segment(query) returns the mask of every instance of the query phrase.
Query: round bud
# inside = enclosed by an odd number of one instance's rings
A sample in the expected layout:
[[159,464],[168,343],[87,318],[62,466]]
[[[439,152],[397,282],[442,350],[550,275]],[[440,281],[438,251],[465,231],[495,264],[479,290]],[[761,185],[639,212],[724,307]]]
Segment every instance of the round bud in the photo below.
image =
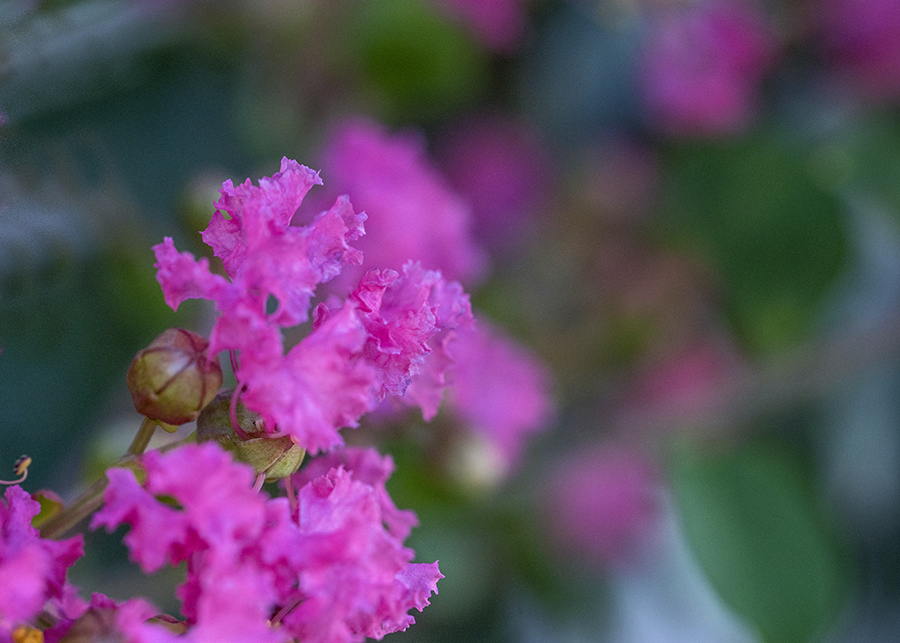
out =
[[270,437],[266,432],[259,414],[252,411],[239,401],[236,406],[236,416],[238,427],[243,435],[239,435],[232,426],[230,416],[230,405],[233,391],[223,391],[203,410],[197,421],[197,442],[216,440],[222,447],[231,452],[235,459],[253,466],[257,474],[266,474],[266,482],[285,478],[298,470],[305,455],[305,451],[291,440],[290,436]]
[[209,343],[207,339],[193,332],[178,328],[167,329],[136,355],[127,372],[127,382],[136,410],[149,418],[174,425],[179,425],[195,420],[206,405],[213,399],[222,383],[222,372],[217,355],[210,358],[207,354]]

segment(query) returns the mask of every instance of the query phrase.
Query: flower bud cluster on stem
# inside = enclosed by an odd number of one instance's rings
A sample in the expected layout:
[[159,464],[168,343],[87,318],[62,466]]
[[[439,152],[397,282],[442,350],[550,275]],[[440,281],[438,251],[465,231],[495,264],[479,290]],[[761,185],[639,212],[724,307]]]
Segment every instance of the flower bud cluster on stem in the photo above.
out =
[[[137,354],[128,371],[127,384],[143,421],[127,453],[77,499],[48,513],[18,485],[8,487],[0,511],[0,613],[0,636],[17,641],[139,641],[344,643],[406,629],[414,620],[409,611],[426,607],[441,575],[436,562],[422,565],[403,543],[417,520],[413,512],[398,510],[385,489],[394,462],[371,449],[346,449],[339,430],[352,426],[389,396],[403,396],[414,381],[430,401],[440,397],[455,332],[473,325],[469,301],[461,286],[411,260],[398,269],[369,269],[343,302],[333,297],[309,314],[315,287],[337,276],[345,265],[362,265],[362,253],[350,245],[364,234],[365,214],[356,212],[345,195],[303,227],[290,223],[308,189],[321,182],[316,172],[285,158],[278,173],[255,184],[225,182],[204,240],[223,262],[228,277],[210,271],[209,262],[178,251],[169,237],[155,247],[157,275],[167,303],[174,309],[188,297],[213,301],[218,314],[208,339],[185,329],[168,329]],[[184,564],[185,581],[177,588],[181,618],[163,614],[142,598],[118,602],[98,593],[86,601],[66,578],[68,568],[84,553],[82,534],[58,541],[90,516],[90,529],[130,527],[122,542],[144,573]],[[157,450],[146,451],[157,425],[168,431],[197,420],[195,435]],[[217,354],[230,351],[237,387],[221,393],[222,373]],[[311,320],[311,331],[294,346],[285,349],[282,330]],[[281,480],[285,495],[261,485]],[[301,469],[305,456],[317,456]]]

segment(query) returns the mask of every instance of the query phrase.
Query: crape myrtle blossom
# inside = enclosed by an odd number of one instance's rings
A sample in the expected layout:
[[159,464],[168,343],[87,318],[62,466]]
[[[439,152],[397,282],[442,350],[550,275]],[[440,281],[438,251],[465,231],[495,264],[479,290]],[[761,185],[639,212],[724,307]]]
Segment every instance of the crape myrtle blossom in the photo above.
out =
[[330,185],[342,193],[352,194],[355,204],[368,214],[367,233],[357,246],[364,252],[366,267],[399,269],[408,260],[420,261],[426,269],[439,269],[447,277],[469,285],[481,276],[486,266],[486,255],[471,237],[471,212],[468,206],[449,186],[441,174],[429,161],[421,137],[410,131],[392,135],[378,124],[366,119],[359,118],[346,121],[337,127],[325,145],[323,167],[328,174]]
[[[420,139],[409,133],[391,134],[374,122],[355,118],[338,127],[325,147],[323,165],[335,187],[353,194],[354,202],[368,213],[364,267],[397,266],[410,259],[464,281],[476,279],[483,269],[485,253],[471,235],[472,209],[452,189],[426,155]],[[421,408],[426,421],[437,413],[445,383],[449,386],[450,412],[472,432],[486,440],[502,468],[509,470],[522,452],[526,436],[546,426],[550,413],[549,377],[534,355],[480,320],[476,325],[443,324],[444,329],[430,340],[432,350],[412,376],[405,395],[395,401]],[[459,297],[449,296],[450,303]]]
[[[201,642],[264,642],[344,643],[406,629],[414,620],[407,611],[425,608],[441,577],[436,564],[412,564],[413,552],[401,544],[415,520],[413,513],[397,511],[383,487],[392,465],[372,451],[356,451],[335,466],[318,465],[315,472],[296,477],[301,486],[293,509],[286,497],[271,498],[252,489],[255,474],[249,466],[231,461],[231,456],[212,443],[185,446],[169,453],[149,452],[142,461],[147,481],[139,484],[130,468],[111,468],[104,506],[93,518],[92,527],[104,526],[111,531],[124,523],[132,527],[124,540],[131,556],[147,573],[186,561],[187,578],[178,590],[189,631],[177,637],[157,626],[153,637],[133,636],[134,640]],[[347,468],[359,464],[359,474]]]
[[[472,321],[468,300],[460,286],[446,283],[440,274],[403,261],[397,268],[365,273],[355,292],[341,305],[318,306],[312,332],[285,354],[281,329],[306,321],[315,286],[336,277],[345,266],[362,264],[362,253],[349,245],[364,234],[365,213],[355,213],[346,196],[338,197],[333,206],[305,226],[290,226],[291,219],[311,186],[321,183],[317,173],[293,161],[283,158],[280,172],[254,186],[249,179],[237,187],[227,180],[223,185],[217,211],[202,237],[222,260],[230,280],[211,271],[207,259],[196,260],[190,253],[179,253],[170,238],[154,247],[159,278],[167,303],[174,308],[190,297],[215,301],[219,314],[210,335],[210,353],[228,349],[239,356],[235,376],[244,391],[241,398],[247,407],[261,414],[268,430],[289,435],[311,454],[343,444],[337,429],[357,425],[360,415],[374,408],[386,395],[402,395],[425,356],[433,350],[428,339],[440,332]],[[278,303],[273,313],[265,312],[271,298]]]
[[661,9],[651,19],[643,47],[640,76],[641,92],[651,122],[662,130],[675,135],[719,136],[740,132],[748,126],[755,115],[761,82],[776,61],[777,45],[774,29],[755,5],[745,0],[695,0],[687,5]]
[[604,566],[625,564],[640,554],[642,547],[650,544],[654,535],[654,526],[659,514],[659,474],[656,463],[642,450],[626,444],[592,445],[566,458],[565,465],[554,468],[544,484],[543,505],[547,534],[561,553],[574,559]]
[[12,632],[16,627],[27,623],[43,610],[48,602],[62,599],[70,590],[66,580],[67,569],[83,554],[83,539],[81,535],[59,541],[42,539],[30,521],[40,512],[40,504],[18,485],[7,487],[4,497],[6,502],[0,502],[0,640],[9,640]]

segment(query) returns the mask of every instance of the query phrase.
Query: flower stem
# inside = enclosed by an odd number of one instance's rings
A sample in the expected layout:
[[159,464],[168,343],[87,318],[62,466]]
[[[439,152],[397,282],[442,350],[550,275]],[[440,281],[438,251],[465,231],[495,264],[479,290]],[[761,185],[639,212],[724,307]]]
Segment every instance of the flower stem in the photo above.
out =
[[104,477],[93,484],[74,501],[59,513],[49,519],[40,526],[40,534],[42,538],[53,539],[60,538],[79,523],[83,519],[101,507],[103,503],[103,493],[109,481]]
[[132,443],[128,449],[127,454],[132,455],[140,455],[145,451],[153,435],[157,426],[157,421],[149,418],[145,417]]

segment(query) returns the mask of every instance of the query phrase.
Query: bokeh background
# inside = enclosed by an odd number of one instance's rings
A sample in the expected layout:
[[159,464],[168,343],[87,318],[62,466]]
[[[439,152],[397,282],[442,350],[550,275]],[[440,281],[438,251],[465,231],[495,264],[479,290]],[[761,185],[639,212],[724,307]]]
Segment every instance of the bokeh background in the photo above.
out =
[[[139,423],[123,380],[133,354],[170,325],[208,332],[211,310],[199,301],[169,311],[156,284],[150,247],[167,235],[197,255],[222,180],[272,175],[283,155],[320,170],[327,191],[351,181],[336,149],[348,122],[409,153],[441,199],[452,199],[460,225],[454,247],[481,256],[478,269],[458,271],[479,315],[499,339],[465,377],[483,393],[482,412],[468,413],[462,387],[430,425],[418,415],[376,417],[347,438],[377,445],[398,463],[390,489],[399,507],[414,509],[422,522],[409,541],[421,561],[441,560],[440,593],[411,630],[388,638],[413,642],[891,642],[900,635],[900,0],[0,0],[0,467],[26,452],[35,459],[27,489],[49,487],[70,498],[125,449]],[[177,574],[137,577],[114,538],[98,534],[73,572],[77,583],[122,599],[143,593],[171,611]],[[380,160],[368,163],[377,187]]]

